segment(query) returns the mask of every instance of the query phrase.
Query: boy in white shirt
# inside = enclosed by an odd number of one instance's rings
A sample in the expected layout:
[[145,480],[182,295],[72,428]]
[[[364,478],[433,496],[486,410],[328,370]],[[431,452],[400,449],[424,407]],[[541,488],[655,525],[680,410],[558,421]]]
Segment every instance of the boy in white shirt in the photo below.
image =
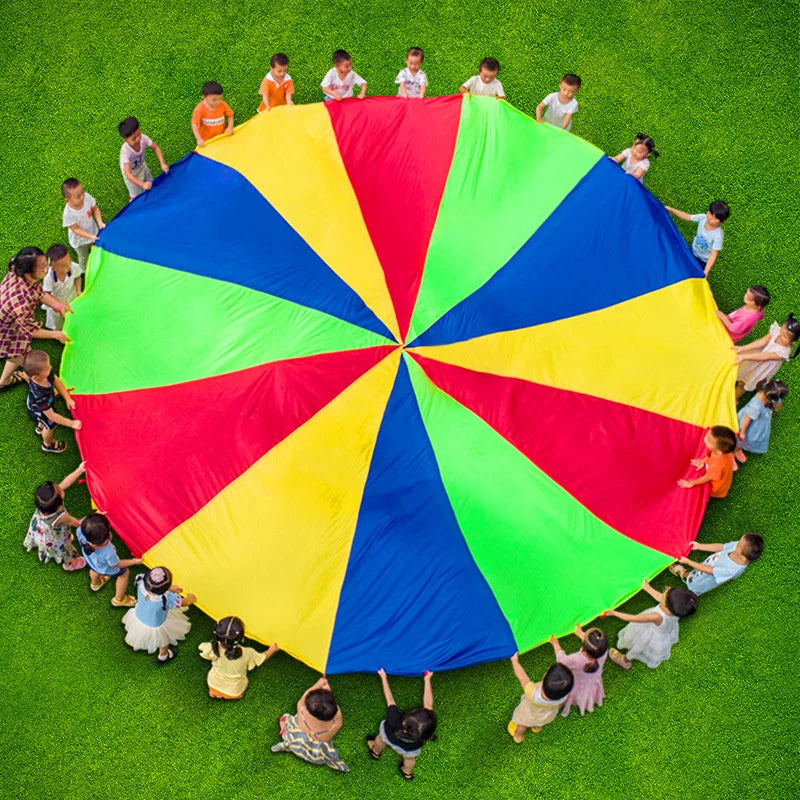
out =
[[[82,276],[85,270],[78,264],[71,261],[67,247],[62,244],[55,244],[48,249],[46,256],[49,267],[43,279],[43,290],[64,303],[69,304],[82,293],[83,283]],[[64,316],[48,306],[42,305],[46,312],[46,327],[51,330],[62,330],[64,322]]]
[[574,97],[581,85],[581,79],[577,75],[569,73],[564,75],[559,85],[559,91],[549,94],[536,108],[536,121],[545,122],[568,131],[571,129],[572,118],[578,109],[578,104]]
[[333,55],[334,67],[327,72],[321,84],[322,91],[325,95],[324,100],[327,101],[331,100],[340,101],[344,99],[353,97],[353,88],[356,84],[361,89],[357,99],[363,99],[366,93],[367,83],[363,78],[352,70],[352,63],[350,55],[345,50],[336,50]]
[[505,99],[505,94],[501,82],[496,78],[500,68],[499,62],[493,58],[484,58],[481,62],[479,68],[479,74],[471,78],[460,86],[459,92],[463,94],[483,96],[492,96],[501,99]]
[[421,65],[424,60],[424,53],[421,48],[413,47],[407,50],[406,67],[398,73],[395,83],[398,84],[398,96],[406,98],[423,98],[427,87],[427,77],[421,69]]
[[68,229],[68,240],[78,256],[78,264],[80,268],[80,274],[84,272],[92,244],[98,239],[98,234],[105,226],[99,209],[93,197],[85,191],[80,182],[74,178],[67,178],[62,185],[62,194],[66,201],[62,219],[62,226]]
[[124,140],[120,155],[120,168],[131,200],[143,192],[149,190],[152,186],[153,177],[146,163],[145,156],[147,147],[151,147],[158,157],[162,171],[167,174],[170,168],[165,161],[161,150],[155,142],[141,132],[138,120],[134,117],[128,117],[119,124],[118,131]]

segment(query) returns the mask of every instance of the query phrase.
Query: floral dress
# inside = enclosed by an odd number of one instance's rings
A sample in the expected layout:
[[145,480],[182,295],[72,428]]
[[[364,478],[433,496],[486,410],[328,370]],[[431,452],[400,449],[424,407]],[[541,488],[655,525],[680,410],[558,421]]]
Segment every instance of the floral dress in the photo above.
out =
[[42,284],[38,281],[32,284],[12,271],[7,274],[0,283],[0,358],[20,358],[27,354],[33,334],[40,326],[35,317],[36,308],[41,301],[43,291]]
[[63,508],[50,514],[44,514],[37,510],[31,519],[28,530],[23,543],[28,552],[37,549],[39,560],[46,563],[52,560],[68,568],[79,555],[72,543],[72,534],[69,526],[58,521],[67,513]]

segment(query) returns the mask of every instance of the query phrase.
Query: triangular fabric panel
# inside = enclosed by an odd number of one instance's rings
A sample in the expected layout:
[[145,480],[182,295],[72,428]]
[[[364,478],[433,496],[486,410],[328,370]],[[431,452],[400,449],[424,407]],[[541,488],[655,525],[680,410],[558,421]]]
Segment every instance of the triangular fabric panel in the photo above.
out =
[[338,609],[327,666],[329,672],[385,669],[393,674],[419,674],[421,664],[432,670],[449,669],[508,656],[516,649],[511,631],[464,541],[442,485],[433,451],[422,423],[405,364],[401,364],[376,443]]

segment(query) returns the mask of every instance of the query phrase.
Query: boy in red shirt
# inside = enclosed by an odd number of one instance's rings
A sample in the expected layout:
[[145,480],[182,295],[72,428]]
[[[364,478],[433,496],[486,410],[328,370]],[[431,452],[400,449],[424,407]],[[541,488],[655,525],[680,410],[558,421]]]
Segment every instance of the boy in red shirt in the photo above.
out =
[[233,111],[223,99],[223,90],[220,84],[214,80],[203,84],[202,91],[203,99],[194,109],[191,122],[192,130],[197,142],[197,146],[201,147],[208,141],[224,132],[229,135],[233,134],[234,118]]
[[707,432],[704,442],[710,453],[704,458],[692,459],[691,464],[698,469],[703,469],[705,474],[692,480],[682,479],[677,482],[681,488],[691,488],[695,486],[710,482],[711,486],[710,497],[721,498],[726,496],[730,488],[735,467],[733,454],[737,445],[737,440],[735,432],[726,426],[714,426]]

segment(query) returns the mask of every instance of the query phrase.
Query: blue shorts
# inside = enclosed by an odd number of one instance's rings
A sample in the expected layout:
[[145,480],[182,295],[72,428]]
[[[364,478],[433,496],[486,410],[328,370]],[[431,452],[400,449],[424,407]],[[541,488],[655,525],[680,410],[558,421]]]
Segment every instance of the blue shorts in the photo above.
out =
[[117,578],[123,576],[126,572],[126,568],[121,568],[113,572],[99,572],[92,567],[91,563],[89,563],[87,558],[87,563],[90,569],[100,575],[106,576],[110,578]]
[[707,261],[705,261],[696,256],[695,255],[695,259],[700,267],[704,272],[707,264]]
[[48,430],[53,430],[57,427],[57,423],[45,416],[44,412],[35,410],[28,407],[29,415],[34,422]]

